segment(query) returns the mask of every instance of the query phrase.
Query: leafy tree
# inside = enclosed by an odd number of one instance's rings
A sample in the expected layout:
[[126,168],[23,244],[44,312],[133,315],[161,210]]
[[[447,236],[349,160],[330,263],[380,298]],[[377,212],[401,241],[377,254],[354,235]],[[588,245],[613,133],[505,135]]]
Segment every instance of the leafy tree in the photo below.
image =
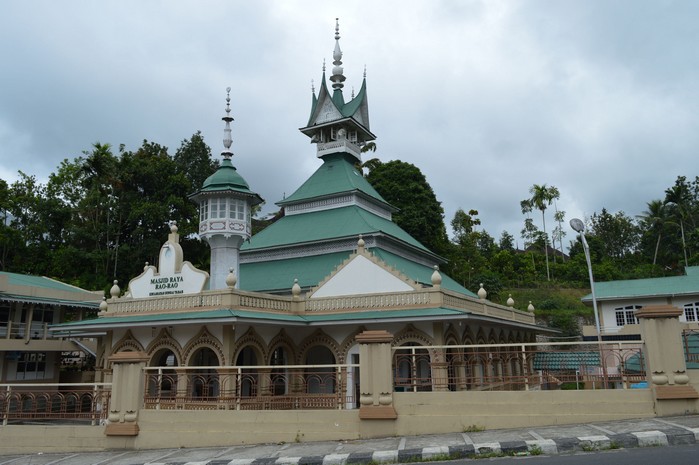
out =
[[386,201],[400,210],[393,215],[394,222],[427,247],[438,254],[446,254],[448,241],[444,221],[444,213],[441,203],[437,200],[433,190],[420,170],[414,165],[398,160],[383,163],[370,160],[372,166],[366,178]]
[[514,237],[508,231],[502,231],[498,246],[499,245],[500,250],[514,251],[515,247]]
[[213,160],[210,147],[206,144],[199,130],[190,138],[182,141],[173,158],[177,171],[183,174],[189,182],[191,187],[191,192],[193,192],[201,187],[206,179],[218,169],[219,163]]
[[640,232],[633,219],[628,216],[622,211],[611,215],[604,207],[601,212],[593,214],[590,220],[590,233],[594,235],[601,243],[602,249],[602,255],[620,259],[624,258],[637,252],[640,239]]

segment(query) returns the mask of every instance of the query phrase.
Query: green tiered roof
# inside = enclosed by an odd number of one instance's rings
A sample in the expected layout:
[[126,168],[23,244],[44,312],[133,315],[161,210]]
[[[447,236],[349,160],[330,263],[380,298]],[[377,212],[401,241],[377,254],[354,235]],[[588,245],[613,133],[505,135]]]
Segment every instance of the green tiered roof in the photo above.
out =
[[324,162],[309,179],[304,182],[292,195],[277,203],[281,206],[321,197],[347,192],[361,192],[381,203],[387,208],[394,210],[389,205],[356,168],[353,163],[352,157],[346,154],[339,153],[329,155],[324,157]]
[[356,239],[360,234],[367,235],[378,233],[393,237],[409,246],[431,254],[427,248],[390,220],[380,217],[355,205],[295,215],[285,216],[251,238],[249,243],[243,245],[240,251],[249,252],[260,249],[299,244],[305,244],[336,239],[352,238]]

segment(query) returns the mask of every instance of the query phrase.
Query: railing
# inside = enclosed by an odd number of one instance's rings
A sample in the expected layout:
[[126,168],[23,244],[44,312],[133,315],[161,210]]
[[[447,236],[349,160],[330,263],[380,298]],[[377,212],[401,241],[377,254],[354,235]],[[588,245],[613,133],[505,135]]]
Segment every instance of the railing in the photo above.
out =
[[471,312],[524,323],[535,324],[535,318],[533,313],[528,312],[497,304],[489,301],[477,299],[459,294],[450,291],[442,290],[444,302],[444,306]]
[[4,426],[10,423],[21,423],[29,421],[67,420],[89,421],[92,426],[105,419],[107,415],[111,391],[111,384],[103,383],[72,383],[70,384],[0,384],[0,417]]
[[693,329],[686,329],[682,331],[682,338],[685,357],[685,361],[689,364],[688,368],[698,368],[699,360],[699,330]]
[[48,324],[41,322],[32,322],[31,324],[9,321],[0,323],[0,338],[11,339],[23,339],[27,336],[32,339],[48,339]]
[[359,310],[382,309],[398,307],[425,306],[429,306],[430,302],[430,291],[416,292],[408,292],[383,294],[321,298],[312,298],[305,301],[305,307],[307,312],[313,312],[343,310]]
[[599,345],[599,343],[528,343],[522,344],[439,346],[408,346],[394,347],[393,376],[395,390],[405,392],[432,391],[493,391],[573,389],[634,388],[645,387],[646,375],[641,342],[631,343],[618,342]]
[[214,410],[278,410],[301,409],[352,409],[356,407],[358,396],[358,364],[340,365],[290,365],[203,367],[145,367],[145,378],[144,409]]

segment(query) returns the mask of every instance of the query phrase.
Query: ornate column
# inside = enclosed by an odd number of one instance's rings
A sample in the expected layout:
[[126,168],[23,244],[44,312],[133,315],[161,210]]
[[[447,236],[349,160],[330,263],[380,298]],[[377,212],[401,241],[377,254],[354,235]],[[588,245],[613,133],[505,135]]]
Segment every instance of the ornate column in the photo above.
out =
[[649,384],[653,388],[658,414],[674,414],[674,409],[679,413],[684,413],[686,405],[684,401],[679,406],[677,402],[666,402],[680,400],[699,399],[699,394],[693,386],[689,384],[684,352],[682,344],[679,320],[682,310],[670,305],[646,306],[636,312],[640,325],[645,347],[644,351],[646,362],[646,368]]
[[397,415],[393,403],[392,357],[391,346],[393,335],[387,331],[379,330],[363,331],[355,337],[360,346],[360,407],[359,418],[363,420],[396,419]]
[[139,434],[138,419],[138,413],[143,404],[144,388],[144,377],[143,370],[148,359],[147,353],[139,352],[119,352],[109,357],[113,368],[112,391],[108,417],[109,422],[104,433],[109,436],[135,436]]

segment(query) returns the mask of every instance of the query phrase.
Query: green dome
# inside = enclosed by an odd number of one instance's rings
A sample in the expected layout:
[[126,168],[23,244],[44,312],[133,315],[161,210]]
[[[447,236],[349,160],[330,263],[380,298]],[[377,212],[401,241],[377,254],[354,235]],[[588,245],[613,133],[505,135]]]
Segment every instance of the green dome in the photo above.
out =
[[231,190],[252,194],[247,183],[234,167],[229,159],[224,159],[217,171],[205,180],[201,189],[202,192],[220,191]]
[[230,192],[236,192],[250,198],[251,205],[256,205],[262,203],[263,199],[256,193],[251,191],[247,183],[234,167],[229,159],[224,159],[218,169],[210,176],[205,180],[200,190],[189,196],[190,199],[198,202],[203,194],[210,194]]

